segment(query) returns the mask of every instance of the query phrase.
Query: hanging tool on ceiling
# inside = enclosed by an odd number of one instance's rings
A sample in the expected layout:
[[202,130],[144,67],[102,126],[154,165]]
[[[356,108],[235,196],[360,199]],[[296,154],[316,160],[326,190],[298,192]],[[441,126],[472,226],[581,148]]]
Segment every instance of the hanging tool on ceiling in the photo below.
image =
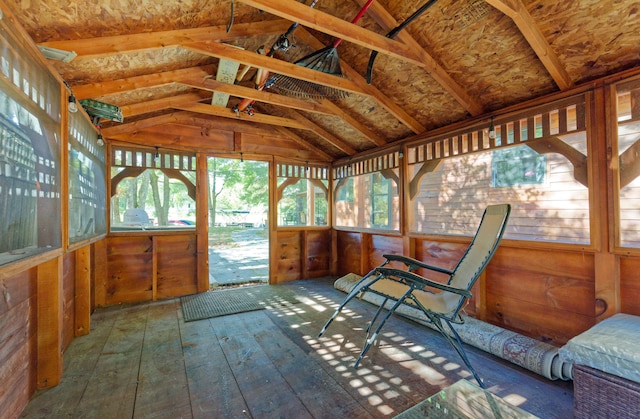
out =
[[233,0],[231,0],[231,6],[230,21],[226,28],[226,32],[229,33],[233,25],[234,21],[235,5],[235,1]]
[[[394,39],[399,33],[416,19],[434,4],[436,3],[436,0],[429,0],[422,6],[418,9],[402,23],[385,35],[387,38]],[[372,73],[374,62],[379,52],[374,50],[371,53],[367,68],[366,79],[367,83],[371,84],[372,77]]]
[[[276,41],[275,41],[267,55],[272,58],[276,51],[287,51],[292,45],[289,38],[293,33],[300,23],[294,22],[288,29],[286,33],[280,35]],[[250,117],[254,115],[254,111],[253,106],[256,100],[244,98],[231,109],[239,116],[241,112],[247,113]],[[258,69],[254,80],[257,90],[263,90],[267,84],[269,74],[267,70],[262,69]],[[310,5],[311,9],[317,4],[318,0],[313,0]]]
[[[276,74],[268,80],[267,87],[285,95],[303,98],[313,98],[317,99],[326,98],[338,99],[348,96],[348,92],[332,87],[321,85],[311,82],[297,79],[292,77],[279,74]],[[344,77],[341,70],[337,49],[343,39],[336,39],[333,44],[306,56],[295,62],[296,65],[312,69],[336,76]],[[354,24],[358,22],[373,2],[375,0],[368,0],[358,13],[351,23]]]

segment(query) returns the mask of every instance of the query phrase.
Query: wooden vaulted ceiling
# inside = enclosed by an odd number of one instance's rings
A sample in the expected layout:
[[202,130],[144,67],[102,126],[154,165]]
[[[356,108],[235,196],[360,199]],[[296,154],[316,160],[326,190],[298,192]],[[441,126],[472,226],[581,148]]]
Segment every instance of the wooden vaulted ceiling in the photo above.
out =
[[[103,134],[109,139],[158,146],[212,151],[275,154],[297,159],[333,161],[467,119],[487,117],[508,106],[574,86],[640,64],[640,2],[605,0],[439,0],[393,40],[384,36],[426,2],[417,0],[376,0],[357,24],[350,23],[367,0],[319,0],[314,8],[296,0],[184,0],[176,1],[126,0],[101,0],[83,3],[60,0],[7,0],[10,8],[36,44],[75,52],[79,55],[71,62],[50,61],[79,99],[94,99],[122,107],[124,123],[102,121]],[[257,68],[349,91],[348,98],[318,100],[290,97],[253,88]],[[298,58],[331,44],[337,38],[345,40],[338,48],[344,79],[293,64]],[[217,66],[222,58],[250,67],[240,82],[231,85],[216,80]],[[269,47],[294,21],[300,24],[292,35],[293,48],[272,58],[256,53],[260,46]],[[231,108],[243,98],[255,99],[255,116],[234,113]],[[371,50],[379,51],[370,85],[364,78]],[[215,91],[231,95],[226,108],[210,105]]]

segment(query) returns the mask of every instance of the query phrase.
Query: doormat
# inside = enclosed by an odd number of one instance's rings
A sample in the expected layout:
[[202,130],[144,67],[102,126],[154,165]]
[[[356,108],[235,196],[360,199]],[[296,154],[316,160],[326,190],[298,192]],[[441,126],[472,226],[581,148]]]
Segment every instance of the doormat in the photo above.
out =
[[280,285],[259,285],[230,289],[209,291],[204,293],[181,297],[181,303],[184,321],[186,322],[258,310],[284,307],[299,303],[294,292]]

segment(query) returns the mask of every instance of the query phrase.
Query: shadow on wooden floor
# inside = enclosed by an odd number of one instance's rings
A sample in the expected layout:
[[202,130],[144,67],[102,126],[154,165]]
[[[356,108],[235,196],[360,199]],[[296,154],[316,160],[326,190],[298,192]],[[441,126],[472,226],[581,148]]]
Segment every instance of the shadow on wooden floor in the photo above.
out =
[[[365,301],[354,301],[321,339],[316,337],[321,327],[345,295],[334,289],[330,279],[295,281],[281,286],[295,291],[301,301],[293,306],[244,313],[184,323],[179,299],[100,309],[92,316],[92,333],[74,340],[64,355],[65,369],[61,384],[54,388],[39,392],[23,412],[23,417],[142,418],[357,418],[394,416],[462,378],[473,380],[456,355],[441,337],[429,329],[399,317],[392,317],[358,369],[351,367],[362,346],[366,324],[376,308]],[[469,346],[471,361],[491,392],[535,415],[544,418],[567,418],[573,415],[572,382],[550,381]]]

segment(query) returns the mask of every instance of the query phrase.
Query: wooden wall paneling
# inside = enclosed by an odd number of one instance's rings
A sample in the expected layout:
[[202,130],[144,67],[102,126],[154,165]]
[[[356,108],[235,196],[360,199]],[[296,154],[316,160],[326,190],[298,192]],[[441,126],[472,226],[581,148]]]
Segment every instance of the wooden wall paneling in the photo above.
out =
[[331,244],[332,232],[329,230],[310,230],[306,232],[305,246],[306,274],[308,278],[315,278],[330,275],[331,271]]
[[336,231],[337,237],[336,243],[337,253],[337,276],[343,276],[350,273],[361,275],[366,274],[361,271],[361,248],[362,234],[354,232]]
[[[421,240],[417,239],[415,246],[415,258],[427,264],[450,269],[454,268],[468,247],[468,243],[455,243],[423,239]],[[432,279],[442,281],[446,281],[447,277],[446,275],[420,269],[417,272],[421,275],[426,276]]]
[[370,253],[372,246],[372,234],[363,232],[359,234],[361,235],[360,242],[360,253],[359,251],[360,259],[360,265],[359,269],[360,275],[365,275],[372,269],[372,265],[370,257]]
[[620,308],[621,312],[636,315],[640,315],[640,258],[634,257],[620,256],[619,261],[620,291],[619,289],[620,299]]
[[92,260],[94,268],[93,272],[92,272],[93,298],[95,306],[105,306],[107,303],[107,278],[108,272],[107,259],[107,240],[106,238],[93,244],[93,258]]
[[157,257],[157,289],[156,296],[160,299],[192,294],[198,292],[197,264],[197,239],[195,234],[187,234],[183,235],[178,235],[156,236],[155,238]]
[[43,263],[37,267],[37,388],[44,388],[57,385],[62,377],[63,362],[62,357],[63,309],[62,305],[63,297],[63,258],[60,256],[49,261]]
[[107,272],[105,305],[127,302],[148,301],[152,299],[152,240],[150,236],[144,235],[108,237],[107,241]]
[[487,312],[486,308],[487,300],[486,293],[487,273],[486,269],[480,276],[472,289],[472,297],[465,309],[466,313],[480,320],[486,320],[487,316]]
[[74,299],[75,313],[74,317],[75,323],[75,336],[82,336],[90,333],[90,318],[92,309],[91,298],[91,278],[92,274],[91,267],[91,245],[75,250],[75,299]]
[[297,231],[276,231],[277,237],[275,241],[277,245],[275,252],[277,258],[275,279],[276,283],[294,280],[300,278],[301,272],[301,232]]
[[513,248],[501,246],[486,270],[486,317],[487,321],[521,332],[534,338],[558,345],[564,344],[567,340],[592,326],[595,322],[594,309],[595,292],[593,285],[594,258],[592,254],[583,253]]
[[35,267],[4,279],[0,283],[0,324],[4,325],[0,329],[0,377],[2,377],[2,387],[0,391],[0,412],[9,417],[17,417],[27,404],[31,396],[36,390],[37,371],[36,366],[37,338],[36,333],[37,317],[36,296],[37,288],[36,283],[37,277]]
[[563,310],[553,309],[502,295],[494,295],[488,292],[487,321],[538,340],[546,342],[559,347],[565,344],[568,340],[590,328],[594,325],[593,316],[587,316]]
[[75,336],[75,273],[76,263],[75,252],[71,252],[63,254],[63,299],[62,303],[63,311],[63,324],[62,347],[62,351],[64,352]]
[[[383,254],[404,254],[404,239],[400,236],[388,236],[376,234],[371,234],[371,245],[368,256],[369,264],[369,268],[367,272],[385,261]],[[405,265],[397,262],[391,262],[388,267],[405,268]]]
[[208,208],[208,177],[207,156],[199,153],[196,157],[196,206],[196,249],[197,253],[196,262],[197,266],[196,273],[196,285],[197,292],[203,292],[208,291],[210,286],[209,277],[209,254],[208,249],[209,245],[208,238],[209,213]]

